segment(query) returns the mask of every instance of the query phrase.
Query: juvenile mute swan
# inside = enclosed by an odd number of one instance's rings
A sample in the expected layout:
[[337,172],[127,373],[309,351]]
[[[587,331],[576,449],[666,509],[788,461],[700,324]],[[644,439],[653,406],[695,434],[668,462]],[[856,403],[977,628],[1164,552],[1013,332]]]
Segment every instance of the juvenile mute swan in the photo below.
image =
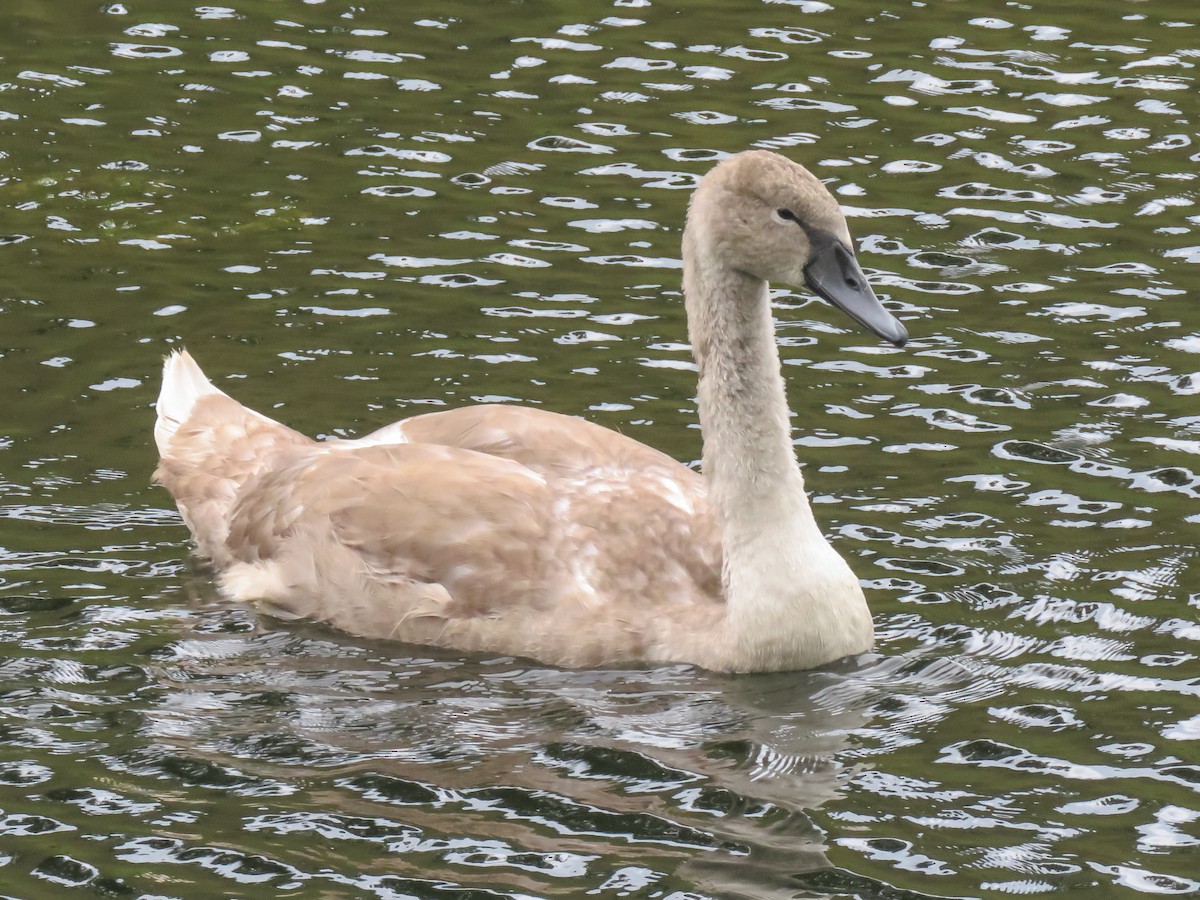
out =
[[768,294],[768,281],[807,286],[862,325],[899,347],[908,339],[903,325],[879,303],[855,258],[845,219],[826,187],[805,168],[769,151],[747,151],[724,159],[701,180],[691,200],[683,238],[684,286],[690,339],[699,370],[698,406],[703,439],[703,476],[654,449],[583,419],[517,406],[483,405],[411,417],[356,440],[316,442],[243,406],[212,385],[185,350],[166,360],[154,434],[161,459],[154,477],[172,493],[201,553],[212,560],[224,593],[278,616],[318,620],[355,635],[526,657],[561,666],[686,662],[713,670],[743,672],[810,668],[872,647],[873,622],[858,580],[817,528],[794,453]]

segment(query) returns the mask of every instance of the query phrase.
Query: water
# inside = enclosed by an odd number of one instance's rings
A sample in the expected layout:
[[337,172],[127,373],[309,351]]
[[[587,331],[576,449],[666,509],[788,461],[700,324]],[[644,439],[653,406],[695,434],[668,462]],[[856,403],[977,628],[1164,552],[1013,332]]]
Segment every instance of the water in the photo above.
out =
[[[1200,330],[1189,293],[1197,273],[1196,20],[1187,3],[906,4],[886,9],[865,2],[544,4],[243,2],[232,8],[137,0],[106,5],[7,0],[0,9],[0,493],[0,892],[3,896],[566,898],[1139,896],[1200,894],[1200,718],[1195,544]],[[258,618],[216,596],[165,493],[148,485],[157,365],[169,348],[185,343],[227,391],[311,434],[359,434],[407,413],[483,400],[518,401],[589,417],[691,461],[700,452],[678,279],[678,236],[689,188],[720,154],[753,145],[781,149],[826,178],[846,207],[872,279],[915,337],[904,351],[879,345],[807,295],[780,293],[777,311],[800,453],[823,525],[866,582],[880,633],[878,653],[822,671],[736,679],[680,668],[583,673],[351,639]]]

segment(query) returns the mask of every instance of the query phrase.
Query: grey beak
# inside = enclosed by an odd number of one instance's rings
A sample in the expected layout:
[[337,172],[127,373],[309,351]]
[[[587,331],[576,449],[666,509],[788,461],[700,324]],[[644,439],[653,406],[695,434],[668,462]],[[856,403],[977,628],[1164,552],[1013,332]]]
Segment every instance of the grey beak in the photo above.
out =
[[852,252],[837,237],[821,235],[826,239],[811,240],[812,256],[804,271],[806,284],[812,291],[844,312],[857,323],[900,348],[908,341],[908,333],[903,324],[880,303]]

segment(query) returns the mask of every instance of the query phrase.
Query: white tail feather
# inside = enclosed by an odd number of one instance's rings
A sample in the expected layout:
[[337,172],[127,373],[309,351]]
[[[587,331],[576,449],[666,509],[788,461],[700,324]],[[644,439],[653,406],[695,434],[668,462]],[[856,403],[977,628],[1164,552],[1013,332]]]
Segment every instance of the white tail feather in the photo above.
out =
[[164,363],[162,387],[157,404],[157,419],[154,432],[161,460],[153,478],[169,490],[197,543],[197,549],[223,568],[233,561],[226,543],[235,502],[244,483],[262,471],[271,469],[289,449],[310,447],[311,440],[281,424],[248,409],[214,386],[189,354],[181,350],[170,355]]
[[165,359],[163,370],[162,385],[156,406],[157,418],[154,430],[154,435],[160,456],[165,456],[170,442],[179,428],[189,417],[196,402],[204,396],[223,393],[210,382],[198,365],[186,350],[177,350]]

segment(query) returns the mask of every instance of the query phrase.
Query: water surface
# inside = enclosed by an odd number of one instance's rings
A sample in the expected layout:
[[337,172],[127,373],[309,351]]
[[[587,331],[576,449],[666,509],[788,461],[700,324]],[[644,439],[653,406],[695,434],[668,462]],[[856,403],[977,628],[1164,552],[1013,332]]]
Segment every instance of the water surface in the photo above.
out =
[[[232,7],[146,2],[59,5],[6,0],[0,16],[0,640],[0,890],[5,896],[505,898],[944,897],[1197,895],[1200,891],[1200,717],[1195,543],[1200,329],[1189,295],[1198,270],[1196,20],[1184,4],[1041,2],[1007,5],[837,2],[548,4],[244,2]],[[775,148],[812,167],[844,204],[873,282],[915,338],[903,351],[880,345],[808,295],[780,291],[775,300],[798,447],[822,525],[867,584],[880,635],[877,653],[818,672],[732,678],[681,667],[585,673],[346,638],[325,630],[259,619],[217,597],[165,492],[150,487],[152,406],[161,356],[186,344],[225,391],[313,435],[358,435],[405,414],[481,401],[529,403],[617,427],[688,462],[700,454],[680,289],[678,237],[689,190],[717,158],[748,146]]]

